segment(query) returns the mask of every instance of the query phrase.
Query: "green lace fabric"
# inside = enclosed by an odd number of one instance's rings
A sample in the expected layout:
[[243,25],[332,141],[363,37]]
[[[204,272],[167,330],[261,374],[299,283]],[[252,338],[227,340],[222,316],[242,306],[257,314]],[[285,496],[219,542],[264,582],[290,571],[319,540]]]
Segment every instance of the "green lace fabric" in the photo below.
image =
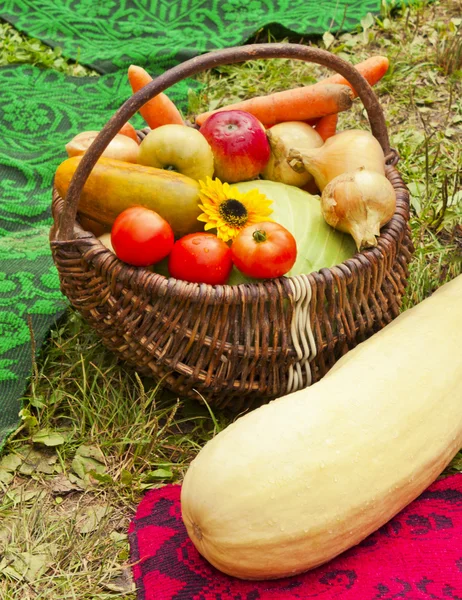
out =
[[[130,94],[126,73],[127,66],[132,63],[144,66],[154,76],[183,60],[212,49],[242,44],[263,27],[277,27],[280,35],[292,34],[305,35],[354,28],[368,12],[378,13],[380,0],[4,0],[0,2],[0,16],[24,32],[53,46],[61,46],[64,55],[105,74],[100,77],[74,78],[28,66],[0,67],[0,304],[0,449],[8,434],[18,426],[22,395],[31,372],[33,350],[38,351],[49,330],[66,308],[67,302],[60,292],[57,273],[52,262],[48,239],[51,217],[50,211],[52,179],[57,166],[66,157],[64,146],[79,131],[100,129]],[[180,107],[186,103],[188,82],[182,82],[167,92]],[[143,121],[134,119],[133,124],[141,126]]]
[[0,5],[0,15],[21,30],[53,46],[60,46],[65,56],[72,58],[103,73],[113,72],[132,63],[158,70],[164,70],[177,63],[210,50],[242,44],[263,27],[275,26],[280,34],[288,33],[300,35],[322,34],[327,31],[352,30],[368,12],[377,13],[380,9],[380,0],[4,0]]

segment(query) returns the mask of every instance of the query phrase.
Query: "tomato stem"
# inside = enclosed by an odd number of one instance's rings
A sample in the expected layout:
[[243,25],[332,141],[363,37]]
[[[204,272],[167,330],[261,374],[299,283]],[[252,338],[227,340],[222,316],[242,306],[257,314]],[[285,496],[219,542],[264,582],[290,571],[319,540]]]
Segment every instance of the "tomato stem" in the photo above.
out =
[[256,243],[261,243],[266,241],[267,239],[267,235],[265,231],[263,230],[257,230],[253,232],[253,238]]

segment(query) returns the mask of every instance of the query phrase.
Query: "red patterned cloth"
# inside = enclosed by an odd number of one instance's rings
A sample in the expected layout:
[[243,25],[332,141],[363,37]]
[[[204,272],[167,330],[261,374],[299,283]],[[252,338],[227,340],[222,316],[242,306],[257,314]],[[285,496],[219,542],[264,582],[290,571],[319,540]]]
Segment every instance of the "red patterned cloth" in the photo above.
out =
[[279,580],[262,582],[243,581],[222,574],[201,557],[189,539],[181,518],[180,503],[180,486],[169,486],[148,492],[139,506],[129,531],[134,575],[138,591],[138,600],[289,600],[293,599],[350,600],[462,600],[462,475],[453,475],[437,482],[387,524],[360,544],[320,567],[301,575]]

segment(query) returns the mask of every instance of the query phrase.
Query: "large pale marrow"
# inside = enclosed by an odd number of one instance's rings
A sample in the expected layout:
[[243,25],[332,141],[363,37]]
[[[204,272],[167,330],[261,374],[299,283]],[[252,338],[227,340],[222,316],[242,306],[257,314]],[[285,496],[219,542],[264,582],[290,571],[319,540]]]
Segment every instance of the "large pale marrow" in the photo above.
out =
[[182,515],[190,537],[201,554],[223,572],[240,578],[267,579],[292,575],[318,566],[358,543],[385,523],[426,489],[438,476],[462,446],[462,274],[343,357],[322,380],[311,387],[274,401],[241,418],[206,444],[187,471],[181,493]]
[[[86,182],[79,201],[78,210],[80,214],[105,226],[109,230],[117,216],[124,210],[135,204],[143,206],[155,211],[168,221],[177,237],[193,232],[202,230],[203,226],[197,219],[201,211],[199,207],[199,186],[198,182],[182,174],[170,171],[103,157],[98,160]],[[66,195],[72,178],[83,156],[74,156],[61,163],[56,171],[54,183],[58,192],[63,199]]]

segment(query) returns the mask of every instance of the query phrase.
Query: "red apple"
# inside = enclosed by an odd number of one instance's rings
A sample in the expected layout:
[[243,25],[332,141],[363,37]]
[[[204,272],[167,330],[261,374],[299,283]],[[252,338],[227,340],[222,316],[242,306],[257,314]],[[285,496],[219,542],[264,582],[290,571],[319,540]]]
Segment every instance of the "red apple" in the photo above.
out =
[[215,176],[221,180],[230,183],[251,180],[258,176],[268,162],[271,152],[264,127],[256,117],[244,111],[236,110],[216,112],[208,118],[199,130],[210,144],[214,156]]

